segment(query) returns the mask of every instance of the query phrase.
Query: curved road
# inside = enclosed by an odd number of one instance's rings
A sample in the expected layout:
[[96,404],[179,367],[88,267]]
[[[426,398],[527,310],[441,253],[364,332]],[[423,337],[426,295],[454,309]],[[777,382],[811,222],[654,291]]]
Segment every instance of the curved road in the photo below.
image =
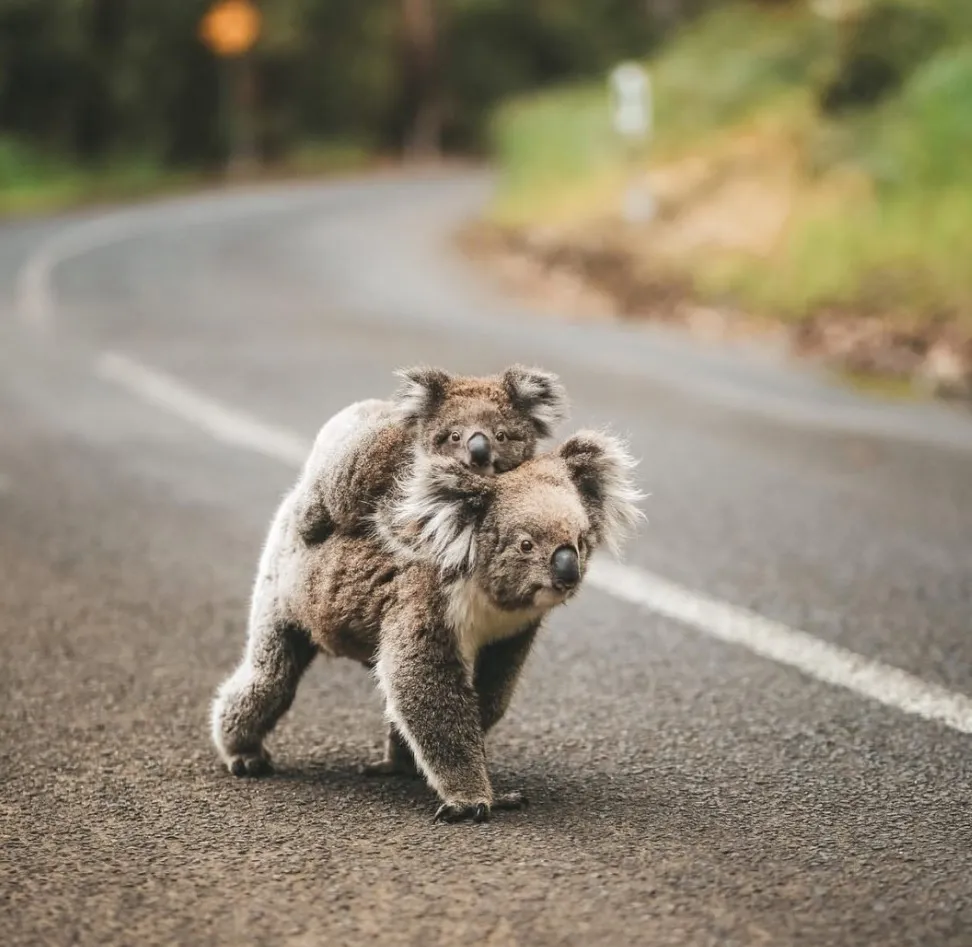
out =
[[[560,321],[507,300],[449,250],[448,231],[486,198],[490,180],[471,173],[432,173],[217,195],[0,228],[0,842],[0,907],[6,944],[416,944],[969,945],[972,916],[972,420],[941,407],[880,405],[829,385],[809,370],[745,351],[703,349],[665,330]],[[627,434],[639,457],[649,522],[621,564],[602,562],[577,602],[553,615],[507,717],[490,742],[495,784],[526,788],[533,805],[480,826],[432,826],[433,796],[420,784],[362,779],[356,768],[379,750],[382,709],[367,675],[351,663],[316,663],[272,742],[281,772],[271,781],[237,782],[220,769],[206,732],[209,699],[242,647],[250,583],[268,519],[321,421],[349,401],[390,391],[395,366],[428,361],[458,371],[493,371],[516,359],[560,372],[576,405],[571,426],[608,425]]]

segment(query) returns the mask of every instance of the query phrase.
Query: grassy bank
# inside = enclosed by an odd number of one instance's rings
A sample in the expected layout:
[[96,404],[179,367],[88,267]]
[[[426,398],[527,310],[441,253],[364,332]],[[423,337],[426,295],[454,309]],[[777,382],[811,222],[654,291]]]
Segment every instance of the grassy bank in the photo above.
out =
[[[732,302],[751,311],[798,322],[828,311],[879,317],[898,327],[946,320],[972,333],[972,5],[966,0],[915,0],[896,4],[890,14],[871,12],[855,23],[828,21],[801,3],[774,8],[743,3],[728,4],[689,27],[648,64],[655,93],[656,136],[643,158],[625,156],[611,132],[604,85],[558,89],[508,103],[496,116],[493,139],[502,181],[493,220],[512,228],[559,227],[567,239],[606,228],[622,232],[616,218],[624,186],[634,171],[647,171],[661,211],[655,222],[623,236],[656,270],[688,281],[699,298]],[[900,73],[878,96],[861,95],[858,62],[873,63],[874,46]]]
[[[91,167],[80,167],[8,138],[0,138],[0,217],[54,212],[89,204],[118,202],[187,191],[214,185],[225,180],[225,176],[215,171],[169,169],[152,160],[126,157]],[[306,144],[282,162],[248,172],[244,179],[251,181],[299,178],[367,168],[376,162],[375,156],[355,145]]]

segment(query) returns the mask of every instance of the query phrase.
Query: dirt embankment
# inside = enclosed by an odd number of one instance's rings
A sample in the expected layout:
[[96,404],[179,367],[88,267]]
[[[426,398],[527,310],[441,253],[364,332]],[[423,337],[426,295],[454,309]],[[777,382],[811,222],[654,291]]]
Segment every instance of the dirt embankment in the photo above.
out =
[[[783,237],[795,202],[807,199],[800,178],[798,154],[782,160],[780,147],[767,151],[764,140],[738,141],[717,160],[698,158],[654,171],[648,181],[657,209],[650,223],[626,224],[616,215],[553,226],[503,226],[479,221],[462,232],[461,244],[470,255],[487,262],[507,286],[542,305],[579,315],[652,320],[675,324],[710,342],[747,336],[818,361],[844,374],[972,404],[972,326],[950,313],[914,318],[896,309],[889,282],[871,305],[821,307],[797,319],[785,320],[746,312],[697,291],[693,275],[702,260],[719,253],[751,254],[769,259]],[[839,195],[816,194],[813,199],[841,199]]]

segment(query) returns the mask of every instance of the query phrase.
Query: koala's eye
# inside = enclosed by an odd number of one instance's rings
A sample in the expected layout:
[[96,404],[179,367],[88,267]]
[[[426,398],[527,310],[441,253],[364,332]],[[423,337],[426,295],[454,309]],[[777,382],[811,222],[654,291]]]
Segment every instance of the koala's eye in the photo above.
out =
[[498,431],[495,436],[497,442],[502,443],[506,441],[507,437],[506,433],[502,431]]
[[453,431],[450,436],[452,442],[458,443],[462,437],[458,431]]
[[520,550],[524,553],[528,553],[532,551],[534,544],[529,539],[523,539],[520,544]]

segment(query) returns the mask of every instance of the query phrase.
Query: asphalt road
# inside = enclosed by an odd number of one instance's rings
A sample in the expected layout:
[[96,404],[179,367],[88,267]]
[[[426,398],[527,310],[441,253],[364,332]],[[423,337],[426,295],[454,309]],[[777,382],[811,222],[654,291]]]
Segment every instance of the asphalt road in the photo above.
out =
[[[464,172],[209,196],[126,211],[4,226],[0,231],[0,910],[4,944],[181,944],[972,945],[972,420],[942,407],[879,405],[763,354],[700,348],[666,331],[564,321],[512,303],[450,251],[447,232],[487,195],[488,180]],[[354,399],[389,392],[395,366],[428,361],[458,371],[492,371],[518,359],[559,371],[576,405],[570,428],[598,423],[630,435],[650,521],[628,551],[625,573],[590,583],[574,604],[554,614],[490,750],[496,787],[524,787],[533,805],[484,825],[432,826],[435,798],[421,784],[364,780],[356,770],[382,743],[381,705],[365,672],[348,662],[316,663],[272,744],[281,772],[270,781],[242,782],[223,772],[208,739],[208,702],[241,651],[250,584],[269,517],[295,475],[293,458],[329,414]]]

